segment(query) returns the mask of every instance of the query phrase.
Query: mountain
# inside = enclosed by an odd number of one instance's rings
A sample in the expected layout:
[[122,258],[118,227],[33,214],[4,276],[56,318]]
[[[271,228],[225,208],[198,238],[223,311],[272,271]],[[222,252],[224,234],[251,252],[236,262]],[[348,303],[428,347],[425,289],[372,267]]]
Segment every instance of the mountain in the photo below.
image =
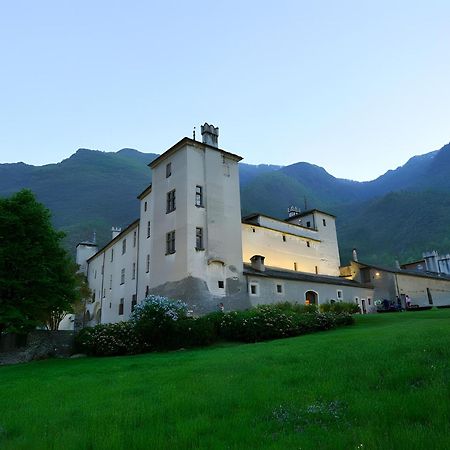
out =
[[[324,209],[337,215],[337,227],[343,263],[349,260],[353,246],[357,248],[362,261],[393,264],[396,258],[402,261],[419,258],[423,250],[434,249],[443,252],[450,251],[450,162],[450,143],[439,150],[413,157],[405,164],[369,182],[358,182],[334,177],[321,167],[304,162],[285,166],[240,164],[241,202],[243,215],[257,211],[280,218],[286,218],[288,206]],[[75,154],[59,163],[42,166],[33,166],[22,163],[0,165],[0,195],[6,196],[23,188],[29,188],[52,212],[55,226],[67,232],[66,246],[73,251],[77,242],[90,237],[95,229],[100,246],[109,240],[111,226],[125,226],[139,215],[137,196],[151,181],[149,165],[158,155],[126,148],[116,152],[103,152],[80,148]]]

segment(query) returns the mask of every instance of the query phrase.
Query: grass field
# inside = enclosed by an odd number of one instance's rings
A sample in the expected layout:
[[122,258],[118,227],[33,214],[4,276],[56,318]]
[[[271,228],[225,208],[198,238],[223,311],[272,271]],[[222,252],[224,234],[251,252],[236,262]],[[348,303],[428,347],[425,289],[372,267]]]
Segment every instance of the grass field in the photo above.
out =
[[106,449],[450,449],[450,310],[413,312],[358,317],[355,326],[294,338],[256,344],[219,346],[204,349],[123,357],[50,360],[0,368],[0,449]]

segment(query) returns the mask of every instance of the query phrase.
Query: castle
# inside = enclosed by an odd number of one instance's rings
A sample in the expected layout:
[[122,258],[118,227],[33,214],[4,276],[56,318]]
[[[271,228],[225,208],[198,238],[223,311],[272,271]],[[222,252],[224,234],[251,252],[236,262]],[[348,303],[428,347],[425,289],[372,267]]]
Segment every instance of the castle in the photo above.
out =
[[[356,262],[341,268],[334,215],[315,209],[302,212],[292,207],[286,220],[281,220],[257,213],[241,218],[238,164],[242,157],[219,148],[218,143],[219,129],[206,123],[201,128],[202,142],[185,137],[149,164],[153,183],[137,196],[140,201],[140,217],[123,230],[113,228],[112,240],[100,250],[94,242],[84,242],[77,245],[77,262],[87,277],[93,296],[86,306],[85,322],[89,325],[127,320],[136,304],[151,293],[186,301],[194,316],[215,310],[222,304],[225,310],[244,309],[255,305],[286,301],[315,304],[337,301],[356,302],[364,313],[374,310],[374,292],[375,275],[363,278],[363,266]],[[450,279],[446,288],[450,293]],[[397,290],[396,295],[405,295]]]

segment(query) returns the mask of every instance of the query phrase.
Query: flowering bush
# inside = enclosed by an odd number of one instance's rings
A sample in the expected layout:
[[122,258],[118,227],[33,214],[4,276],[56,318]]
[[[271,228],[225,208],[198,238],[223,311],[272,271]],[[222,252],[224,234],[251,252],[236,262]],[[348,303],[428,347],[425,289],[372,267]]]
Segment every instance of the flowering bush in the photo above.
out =
[[219,325],[219,332],[220,336],[228,340],[249,342],[253,342],[299,335],[316,331],[325,330],[342,325],[347,325],[353,323],[353,319],[350,315],[346,314],[339,315],[330,313],[327,314],[318,312],[312,313],[310,309],[306,312],[302,313],[298,313],[295,306],[291,310],[285,305],[281,308],[276,304],[272,305],[262,305],[252,309],[244,311],[237,311],[224,314]]
[[118,322],[120,323],[98,325],[94,327],[85,328],[78,333],[76,337],[75,344],[78,351],[91,355],[102,356],[109,356],[131,354],[140,353],[143,348],[135,332],[133,325],[128,322]]
[[358,305],[354,303],[350,302],[332,302],[328,303],[320,304],[320,311],[324,313],[334,313],[338,314],[343,313],[351,314],[360,313],[360,309]]
[[172,300],[161,296],[151,295],[144,299],[143,302],[136,306],[130,318],[130,322],[134,327],[138,337],[141,341],[144,347],[148,349],[168,349],[176,347],[179,339],[177,337],[177,322],[187,319],[187,304],[177,300]]

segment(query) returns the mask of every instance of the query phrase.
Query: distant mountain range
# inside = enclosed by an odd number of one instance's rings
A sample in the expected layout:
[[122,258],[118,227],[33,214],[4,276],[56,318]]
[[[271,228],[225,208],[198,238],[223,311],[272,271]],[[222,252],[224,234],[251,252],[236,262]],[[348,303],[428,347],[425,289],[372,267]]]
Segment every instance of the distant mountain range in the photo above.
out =
[[[240,164],[241,199],[243,215],[256,211],[280,218],[285,218],[290,205],[306,208],[320,208],[337,215],[337,225],[342,263],[348,262],[353,247],[357,247],[360,259],[364,261],[391,264],[397,259],[403,261],[420,258],[423,250],[434,249],[446,253],[450,250],[450,143],[439,150],[411,158],[406,164],[369,182],[358,182],[333,177],[321,167],[304,162],[286,166]],[[0,165],[0,196],[7,196],[23,188],[29,188],[52,211],[54,224],[67,233],[66,246],[73,252],[77,242],[90,238],[95,229],[100,246],[109,240],[111,226],[125,226],[138,217],[139,212],[137,196],[151,181],[148,164],[159,155],[142,153],[131,148],[109,153],[80,148],[75,154],[59,163],[42,166],[33,166],[22,163]]]

